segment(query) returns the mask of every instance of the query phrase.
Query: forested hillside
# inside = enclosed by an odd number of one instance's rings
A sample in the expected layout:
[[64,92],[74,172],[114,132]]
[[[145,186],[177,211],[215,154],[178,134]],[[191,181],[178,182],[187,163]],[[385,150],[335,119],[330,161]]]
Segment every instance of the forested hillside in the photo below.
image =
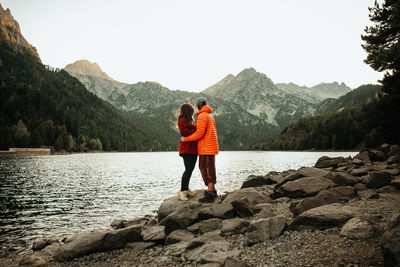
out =
[[106,150],[131,151],[166,150],[176,149],[178,135],[176,140],[170,135],[156,134],[156,123],[139,115],[129,118],[118,111],[109,104],[91,93],[76,79],[63,70],[51,70],[39,62],[38,58],[28,51],[17,51],[6,42],[0,42],[0,102],[2,103],[0,111],[0,149],[6,149],[13,147],[30,147],[53,146],[58,150],[63,149],[67,151]]

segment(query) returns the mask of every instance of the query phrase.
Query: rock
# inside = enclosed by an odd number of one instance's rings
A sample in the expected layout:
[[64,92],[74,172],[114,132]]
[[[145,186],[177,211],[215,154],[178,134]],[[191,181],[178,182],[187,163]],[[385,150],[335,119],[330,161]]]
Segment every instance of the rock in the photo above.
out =
[[113,227],[111,228],[115,230],[125,228],[127,221],[128,220],[118,219],[113,221],[112,222],[110,226]]
[[388,144],[385,143],[383,144],[378,148],[379,150],[380,151],[386,154],[388,154],[390,151],[391,146]]
[[[304,177],[300,172],[297,171],[293,172],[287,176],[286,176],[284,180],[273,186],[275,191],[279,188],[284,184],[288,182],[294,181],[296,180]],[[275,196],[274,198],[276,198]]]
[[[262,186],[265,185],[269,185],[275,183],[268,177],[262,176],[250,175],[243,183],[241,187],[241,188],[256,187]],[[283,180],[283,177],[282,178]]]
[[332,158],[326,156],[322,156],[324,157],[319,158],[316,163],[315,166],[317,168],[321,168],[334,167],[334,168],[338,167],[338,164],[346,160],[342,157],[338,157]]
[[378,193],[376,192],[374,193],[373,193],[366,198],[367,199],[378,199],[380,197]]
[[165,231],[166,235],[168,235],[173,231],[177,229],[184,229],[193,224],[198,218],[198,210],[201,205],[198,203],[188,203],[188,205],[185,205],[177,207],[175,211],[171,213],[166,217],[162,220],[161,220],[159,224],[165,226]]
[[142,231],[143,238],[143,241],[164,241],[165,237],[165,226],[156,225]]
[[346,172],[337,172],[333,174],[333,181],[338,185],[346,186],[349,185],[353,185],[357,183],[358,181],[358,179],[352,175]]
[[198,217],[201,219],[217,218],[224,219],[230,218],[234,217],[235,213],[235,211],[231,203],[218,203],[211,206],[203,207],[199,209],[198,213]]
[[394,186],[390,185],[386,186],[385,186],[381,188],[376,191],[378,193],[397,193],[399,192]]
[[231,257],[227,257],[224,265],[222,266],[227,267],[250,267],[250,265],[245,262],[235,258]]
[[141,218],[136,218],[129,220],[128,219],[125,223],[124,229],[125,227],[136,226],[149,226],[150,222],[151,224],[152,219],[147,217],[139,217]]
[[189,199],[189,201],[185,202],[184,201],[180,201],[176,196],[165,199],[161,205],[158,210],[158,215],[159,221],[161,221],[170,214],[174,212],[177,208],[195,203],[198,203],[198,199],[202,198],[204,193],[204,190],[196,190],[195,193],[196,193],[195,197]]
[[200,260],[201,263],[218,263],[220,267],[221,266],[225,263],[227,258],[230,258],[239,257],[241,253],[241,251],[228,251],[224,252],[206,252],[205,254],[201,255]]
[[135,255],[141,251],[157,246],[157,243],[155,242],[128,242],[125,247],[128,248],[130,248]]
[[250,223],[250,222],[244,219],[240,218],[235,218],[231,219],[223,220],[222,223],[221,234],[225,235],[236,234],[244,233],[247,229],[247,228]]
[[215,230],[221,229],[222,225],[222,220],[218,218],[214,218],[206,220],[197,223],[187,228],[188,231],[192,232],[197,234],[198,233],[204,234]]
[[254,219],[256,220],[264,218],[268,218],[276,216],[276,215],[273,210],[272,205],[264,207],[257,215],[256,215]]
[[387,172],[381,171],[373,171],[375,172],[370,172],[369,175],[367,186],[367,187],[372,188],[380,188],[384,186],[389,185],[391,182],[391,177]]
[[294,229],[307,228],[327,228],[341,226],[350,219],[357,216],[361,215],[361,210],[357,208],[340,204],[338,203],[334,203],[310,209],[302,213],[294,219],[290,225],[290,228]]
[[[253,211],[256,213],[262,212],[261,211],[265,208],[269,208],[267,209],[273,210],[273,204],[269,203],[261,203],[259,204],[258,204],[252,207]],[[276,201],[275,199],[274,201]]]
[[383,250],[384,256],[384,266],[398,266],[400,263],[400,213],[392,218],[381,239],[381,246]]
[[329,179],[324,177],[305,177],[294,181],[288,182],[284,184],[275,191],[275,197],[278,196],[299,197],[307,197],[315,195],[320,191],[324,189],[330,188],[335,186],[335,183]]
[[382,151],[374,149],[372,149],[368,150],[368,152],[369,156],[372,161],[385,161],[387,157]]
[[391,175],[392,176],[396,176],[400,174],[400,169],[386,169],[383,171]]
[[354,185],[353,188],[360,191],[365,190],[367,189],[366,185],[362,183],[358,183]]
[[391,180],[391,185],[397,189],[400,190],[400,178],[398,178],[394,179],[392,182]]
[[361,165],[364,163],[359,159],[356,158],[352,160],[352,163],[355,165]]
[[241,196],[239,199],[232,202],[231,203],[236,212],[239,216],[240,217],[244,218],[246,217],[250,217],[254,215],[254,212],[250,204],[249,200],[245,197]]
[[339,203],[344,198],[354,198],[357,194],[353,187],[347,186],[338,187],[324,190],[320,191],[317,196],[313,197],[306,198],[296,203],[292,203],[290,208],[293,213],[295,217],[307,210],[325,205],[335,203]]
[[47,265],[48,262],[47,261],[44,257],[42,257],[35,255],[26,255],[28,256],[24,256],[19,262],[19,266],[28,266],[32,267],[41,266]]
[[368,173],[368,169],[366,168],[355,168],[357,169],[352,169],[354,170],[350,171],[350,174],[356,176],[360,176],[367,175]]
[[224,199],[222,203],[232,203],[232,202],[240,199],[240,197],[246,197],[249,201],[250,205],[253,206],[260,203],[265,203],[271,200],[271,198],[270,197],[265,195],[253,188],[243,188],[245,189],[236,190],[228,194],[226,198]]
[[400,164],[400,155],[393,155],[395,156],[391,156],[387,161],[388,164]]
[[287,224],[286,217],[280,215],[274,217],[256,220],[252,221],[249,226],[246,235],[248,238],[249,243],[256,243],[266,241],[271,238],[280,235]]
[[229,247],[229,244],[224,238],[217,234],[212,233],[208,233],[195,239],[189,243],[182,254],[184,259],[188,261],[204,262],[206,255],[212,258],[212,254],[211,256],[210,253],[227,252]]
[[[363,151],[361,152],[354,157],[354,159],[358,159],[359,160],[365,165],[366,164],[371,164],[371,160],[369,156],[369,153],[367,151]],[[354,162],[354,161],[353,159],[353,164]]]
[[355,238],[353,239],[360,238],[369,238],[373,236],[374,234],[374,229],[372,225],[367,221],[359,218],[352,218],[344,224],[340,232],[340,236],[344,236],[350,238]]
[[208,264],[197,265],[200,267],[218,267],[222,266],[218,263],[206,263]]
[[327,177],[330,173],[330,172],[323,169],[316,168],[312,167],[301,167],[298,172],[303,176],[306,177]]
[[96,230],[79,234],[72,238],[70,242],[63,244],[55,253],[54,258],[58,261],[62,261],[78,257],[96,252],[98,252],[115,249],[122,248],[129,242],[142,241],[142,227],[138,226],[133,226],[123,229],[106,231],[102,230]]
[[193,239],[194,239],[194,234],[187,230],[183,229],[179,229],[172,232],[167,236],[165,244],[167,245],[180,242],[183,241],[189,241]]
[[47,246],[53,243],[59,243],[59,240],[56,238],[42,238],[44,239],[40,239],[33,242],[32,246],[32,250],[36,251],[37,250],[41,250]]
[[389,156],[391,156],[400,155],[400,146],[398,145],[392,145],[389,152]]

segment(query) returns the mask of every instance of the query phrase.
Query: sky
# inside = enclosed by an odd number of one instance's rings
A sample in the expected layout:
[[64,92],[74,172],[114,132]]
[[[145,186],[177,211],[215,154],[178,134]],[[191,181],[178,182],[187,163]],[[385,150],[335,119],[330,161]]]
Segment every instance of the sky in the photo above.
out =
[[60,68],[81,59],[97,62],[104,71],[115,80],[128,83],[143,81],[155,81],[172,90],[184,90],[198,92],[207,88],[229,74],[235,75],[246,68],[252,67],[268,76],[275,83],[290,82],[311,87],[321,82],[343,82],[352,88],[368,83],[375,83],[384,76],[363,62],[367,55],[361,46],[365,26],[370,25],[368,7],[373,6],[374,0],[178,0],[34,0],[0,0],[2,8],[9,8],[20,25],[22,33],[29,42],[37,48],[43,63]]

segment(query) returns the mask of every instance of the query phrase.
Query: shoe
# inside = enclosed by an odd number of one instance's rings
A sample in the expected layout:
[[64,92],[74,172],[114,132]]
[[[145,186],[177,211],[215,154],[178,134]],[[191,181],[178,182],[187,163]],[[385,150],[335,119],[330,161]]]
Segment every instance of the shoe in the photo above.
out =
[[186,195],[186,196],[190,197],[194,197],[196,194],[196,192],[192,191],[189,189],[185,191]]
[[199,202],[202,203],[213,203],[216,196],[216,194],[215,196],[212,192],[211,194],[207,192],[207,193],[203,198],[199,199]]
[[188,199],[184,191],[179,191],[177,194],[178,199],[182,201],[187,201]]
[[[217,195],[217,191],[214,187],[213,193],[216,197],[218,194]],[[204,195],[205,197],[208,193],[207,189],[205,192],[204,190]]]

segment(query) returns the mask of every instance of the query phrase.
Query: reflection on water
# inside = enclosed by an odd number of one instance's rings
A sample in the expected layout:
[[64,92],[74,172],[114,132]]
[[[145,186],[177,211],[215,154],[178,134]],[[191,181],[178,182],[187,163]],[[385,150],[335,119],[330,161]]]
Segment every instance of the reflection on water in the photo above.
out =
[[[181,175],[184,169],[182,159],[174,152],[146,153],[110,153],[8,158],[0,158],[0,245],[5,246],[23,240],[30,241],[37,238],[47,236],[63,236],[89,229],[108,227],[112,220],[119,218],[129,219],[138,216],[155,213],[163,199],[175,194],[179,188]],[[240,188],[242,182],[250,174],[265,174],[270,171],[282,171],[288,169],[296,169],[302,166],[312,166],[318,158],[324,155],[331,156],[354,156],[357,152],[222,152],[216,157],[217,179],[217,188],[220,192],[229,191]],[[189,186],[193,189],[204,188],[200,174],[196,166]]]

